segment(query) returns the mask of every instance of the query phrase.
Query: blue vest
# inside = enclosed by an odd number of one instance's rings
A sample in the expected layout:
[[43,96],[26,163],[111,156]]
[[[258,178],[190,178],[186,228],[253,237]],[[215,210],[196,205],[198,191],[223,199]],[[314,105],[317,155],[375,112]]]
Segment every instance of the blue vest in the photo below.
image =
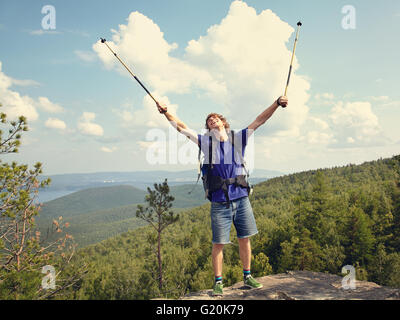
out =
[[248,182],[248,173],[244,165],[244,153],[247,142],[247,128],[237,133],[230,132],[228,141],[217,141],[209,135],[198,135],[199,147],[199,158],[202,151],[204,155],[204,162],[201,166],[201,171],[203,183],[207,198],[213,202],[227,202],[241,198],[249,195],[251,188]]

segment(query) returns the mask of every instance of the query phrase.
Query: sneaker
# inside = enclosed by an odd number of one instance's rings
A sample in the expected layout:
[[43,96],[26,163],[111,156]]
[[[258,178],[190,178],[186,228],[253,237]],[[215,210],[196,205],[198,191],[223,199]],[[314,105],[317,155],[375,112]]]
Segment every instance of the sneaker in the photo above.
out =
[[216,282],[213,288],[213,290],[212,295],[215,296],[222,296],[223,294],[223,285],[221,281],[217,281],[219,282]]
[[262,284],[257,281],[250,275],[248,275],[244,280],[244,285],[249,288],[254,289],[262,288],[263,286]]

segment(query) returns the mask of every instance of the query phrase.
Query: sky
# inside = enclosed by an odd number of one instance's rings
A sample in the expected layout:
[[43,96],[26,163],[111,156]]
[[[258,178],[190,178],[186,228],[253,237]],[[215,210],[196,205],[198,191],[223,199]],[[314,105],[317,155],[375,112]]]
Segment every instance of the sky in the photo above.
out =
[[21,115],[27,116],[30,131],[24,133],[19,154],[2,156],[1,161],[33,164],[41,161],[46,175],[73,173],[162,170],[197,170],[197,146],[176,133],[163,116],[158,113],[154,103],[99,39],[106,38],[107,42],[160,102],[167,105],[169,110],[195,132],[202,132],[207,114],[215,112],[225,115],[234,130],[244,129],[284,92],[298,21],[302,21],[288,93],[289,107],[278,109],[270,119],[254,133],[250,158],[251,168],[274,170],[287,173],[361,163],[399,154],[400,144],[399,52],[400,4],[398,0],[375,1],[371,0],[337,1],[252,0],[244,1],[212,0],[49,1],[1,0],[0,5],[0,95],[1,111],[7,113],[9,120]]

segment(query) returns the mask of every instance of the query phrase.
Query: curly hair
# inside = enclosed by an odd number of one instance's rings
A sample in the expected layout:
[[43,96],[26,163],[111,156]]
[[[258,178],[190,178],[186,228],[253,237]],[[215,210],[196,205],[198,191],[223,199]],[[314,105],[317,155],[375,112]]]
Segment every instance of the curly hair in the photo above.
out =
[[230,128],[230,126],[226,119],[223,115],[216,113],[211,113],[206,117],[205,124],[205,128],[208,130],[210,130],[207,123],[210,117],[216,116],[217,117],[222,121],[226,130],[229,130]]

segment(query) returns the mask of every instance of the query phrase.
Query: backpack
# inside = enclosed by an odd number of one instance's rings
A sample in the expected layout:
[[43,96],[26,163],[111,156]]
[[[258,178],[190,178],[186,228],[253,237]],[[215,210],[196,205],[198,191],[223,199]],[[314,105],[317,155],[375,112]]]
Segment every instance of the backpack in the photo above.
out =
[[[197,176],[196,186],[201,176],[203,184],[203,188],[205,193],[205,198],[211,201],[212,199],[212,192],[216,191],[222,188],[226,198],[227,202],[227,207],[229,207],[228,185],[233,184],[246,188],[249,196],[253,193],[253,188],[248,180],[249,176],[249,173],[246,167],[245,162],[242,155],[238,150],[234,148],[234,132],[235,131],[231,130],[228,136],[233,148],[235,152],[239,157],[241,161],[241,165],[245,171],[246,175],[240,175],[236,177],[232,178],[224,179],[218,176],[214,176],[211,174],[213,166],[212,161],[212,137],[213,136],[209,135],[209,159],[208,163],[201,162],[201,149],[199,145],[198,159],[199,163],[198,178]],[[190,194],[194,189],[194,188],[188,193]]]

